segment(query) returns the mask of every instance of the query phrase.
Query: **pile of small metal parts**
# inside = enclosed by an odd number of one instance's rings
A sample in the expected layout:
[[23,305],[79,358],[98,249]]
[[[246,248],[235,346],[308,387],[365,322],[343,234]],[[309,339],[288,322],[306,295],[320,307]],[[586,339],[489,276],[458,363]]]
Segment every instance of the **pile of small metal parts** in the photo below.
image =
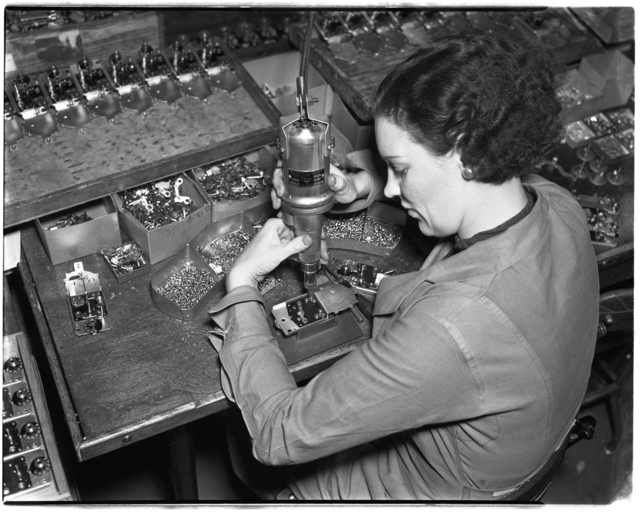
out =
[[401,226],[396,225],[376,219],[372,217],[367,217],[366,220],[364,232],[361,241],[367,243],[374,244],[380,247],[388,248],[392,248],[397,246],[402,235],[403,230]]
[[174,222],[182,221],[189,215],[199,209],[189,196],[182,195],[182,187],[183,179],[179,177],[160,181],[125,191],[118,194],[122,201],[122,208],[129,213],[148,230],[156,229]]
[[[69,24],[100,20],[109,17],[115,17],[124,13],[122,11],[112,10],[59,10],[43,9],[35,10],[31,9],[27,10],[5,9],[5,34],[30,31],[43,28],[57,28]],[[126,11],[127,15],[133,14],[136,11]]]
[[196,249],[203,257],[215,272],[221,277],[225,275],[242,251],[248,244],[251,238],[249,234],[244,229],[240,229],[233,231],[211,241],[206,247],[198,246]]
[[208,271],[199,268],[188,260],[182,267],[170,275],[166,281],[156,291],[184,310],[191,309],[197,305],[214,286],[216,282]]
[[130,242],[120,246],[107,249],[101,251],[105,259],[112,269],[116,276],[121,276],[130,273],[149,264],[144,256],[143,251],[135,242]]
[[368,216],[366,211],[342,214],[328,213],[324,215],[323,228],[324,233],[327,238],[338,239],[348,239],[373,244],[385,248],[393,248],[398,244],[403,232],[403,227],[372,217]]
[[258,290],[263,294],[265,294],[272,289],[278,284],[278,279],[271,274],[268,274],[263,280],[258,283]]
[[273,44],[281,40],[287,40],[287,33],[286,28],[291,19],[286,18],[282,23],[274,24],[269,17],[263,16],[257,21],[257,26],[247,21],[243,21],[239,23],[232,29],[227,25],[222,25],[219,29],[220,36],[226,45],[231,49],[246,48],[260,45]]
[[195,174],[212,200],[217,201],[225,200],[231,202],[250,199],[258,196],[267,190],[268,185],[265,171],[261,169],[254,163],[243,157],[236,157],[212,166],[202,166],[194,169]]
[[318,18],[317,28],[321,36],[328,44],[330,50],[336,58],[352,63],[356,61],[360,52],[376,55],[384,48],[402,52],[410,45],[423,45],[437,37],[448,34],[457,34],[468,30],[475,29],[490,33],[497,33],[512,37],[528,39],[536,38],[544,45],[551,48],[557,48],[583,41],[584,37],[575,23],[570,19],[561,15],[559,10],[549,9],[535,13],[515,11],[479,11],[413,10],[403,9],[401,10],[355,11],[323,11]]
[[336,239],[351,239],[359,241],[361,240],[365,224],[366,211],[343,214],[335,214],[329,213],[325,214],[323,224],[323,230],[326,237]]
[[60,219],[52,226],[43,228],[46,231],[51,231],[63,228],[68,226],[80,224],[94,219],[85,212],[83,214],[79,215],[72,213]]

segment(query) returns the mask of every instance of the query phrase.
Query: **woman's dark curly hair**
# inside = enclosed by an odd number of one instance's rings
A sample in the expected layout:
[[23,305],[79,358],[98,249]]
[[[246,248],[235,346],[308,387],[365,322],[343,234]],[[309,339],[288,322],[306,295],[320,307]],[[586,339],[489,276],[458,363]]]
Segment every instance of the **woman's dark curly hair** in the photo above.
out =
[[557,95],[561,75],[558,63],[543,49],[499,36],[470,33],[441,37],[420,49],[395,68],[381,83],[377,91],[374,108],[375,115],[389,119],[409,132],[417,142],[422,144],[437,157],[447,154],[457,145],[464,165],[473,169],[478,181],[499,184],[511,178],[523,175],[560,139],[563,129],[561,114],[562,107]]

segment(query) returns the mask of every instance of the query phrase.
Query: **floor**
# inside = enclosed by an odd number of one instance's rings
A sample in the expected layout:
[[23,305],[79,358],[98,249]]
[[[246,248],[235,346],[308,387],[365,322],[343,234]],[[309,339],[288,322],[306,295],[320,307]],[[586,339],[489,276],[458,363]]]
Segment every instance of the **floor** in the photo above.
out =
[[[631,491],[633,399],[633,379],[631,373],[622,384],[621,407],[623,418],[622,440],[614,454],[606,454],[605,448],[611,437],[611,432],[607,404],[603,402],[584,409],[579,416],[593,415],[597,422],[596,432],[593,440],[580,442],[568,450],[562,465],[543,499],[545,504],[607,504],[627,498]],[[171,488],[164,471],[163,446],[171,440],[171,432],[138,443],[81,464],[81,473],[78,483],[84,500],[94,502],[110,502],[163,501],[171,499]],[[256,502],[255,496],[233,475],[225,442],[225,419],[223,415],[215,415],[193,423],[196,446],[200,500],[214,502]]]

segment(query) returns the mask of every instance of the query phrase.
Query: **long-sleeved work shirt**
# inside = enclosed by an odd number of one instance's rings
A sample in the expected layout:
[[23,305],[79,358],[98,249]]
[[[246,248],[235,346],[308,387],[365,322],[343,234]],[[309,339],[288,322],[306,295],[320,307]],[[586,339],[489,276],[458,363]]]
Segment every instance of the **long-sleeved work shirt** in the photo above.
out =
[[282,470],[293,493],[300,499],[421,500],[494,499],[526,480],[549,458],[570,429],[585,392],[595,345],[598,310],[598,271],[583,210],[566,190],[534,175],[522,180],[536,200],[531,213],[507,230],[446,258],[453,244],[450,239],[441,240],[419,271],[383,279],[375,303],[372,338],[311,380],[305,387],[298,388],[271,334],[259,291],[246,285],[232,290],[211,312],[225,342],[212,340],[219,351],[228,395],[235,398],[252,437],[254,457],[268,465],[290,465]]

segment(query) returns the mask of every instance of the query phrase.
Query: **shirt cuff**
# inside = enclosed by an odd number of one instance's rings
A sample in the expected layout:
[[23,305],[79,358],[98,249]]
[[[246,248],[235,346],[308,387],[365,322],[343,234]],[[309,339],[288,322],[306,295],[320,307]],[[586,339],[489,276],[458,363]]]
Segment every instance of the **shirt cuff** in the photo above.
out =
[[372,187],[367,197],[358,199],[349,204],[336,204],[331,211],[333,213],[350,213],[362,210],[368,207],[375,201],[381,198],[386,181],[386,165],[379,155],[368,149],[349,153],[346,157],[347,165],[350,169],[359,169],[365,171],[371,176],[372,182]]
[[246,285],[242,285],[234,289],[223,297],[209,312],[209,313],[214,321],[223,331],[227,331],[228,313],[228,308],[233,305],[245,302],[253,301],[257,301],[264,305],[263,298],[258,289],[254,287]]

